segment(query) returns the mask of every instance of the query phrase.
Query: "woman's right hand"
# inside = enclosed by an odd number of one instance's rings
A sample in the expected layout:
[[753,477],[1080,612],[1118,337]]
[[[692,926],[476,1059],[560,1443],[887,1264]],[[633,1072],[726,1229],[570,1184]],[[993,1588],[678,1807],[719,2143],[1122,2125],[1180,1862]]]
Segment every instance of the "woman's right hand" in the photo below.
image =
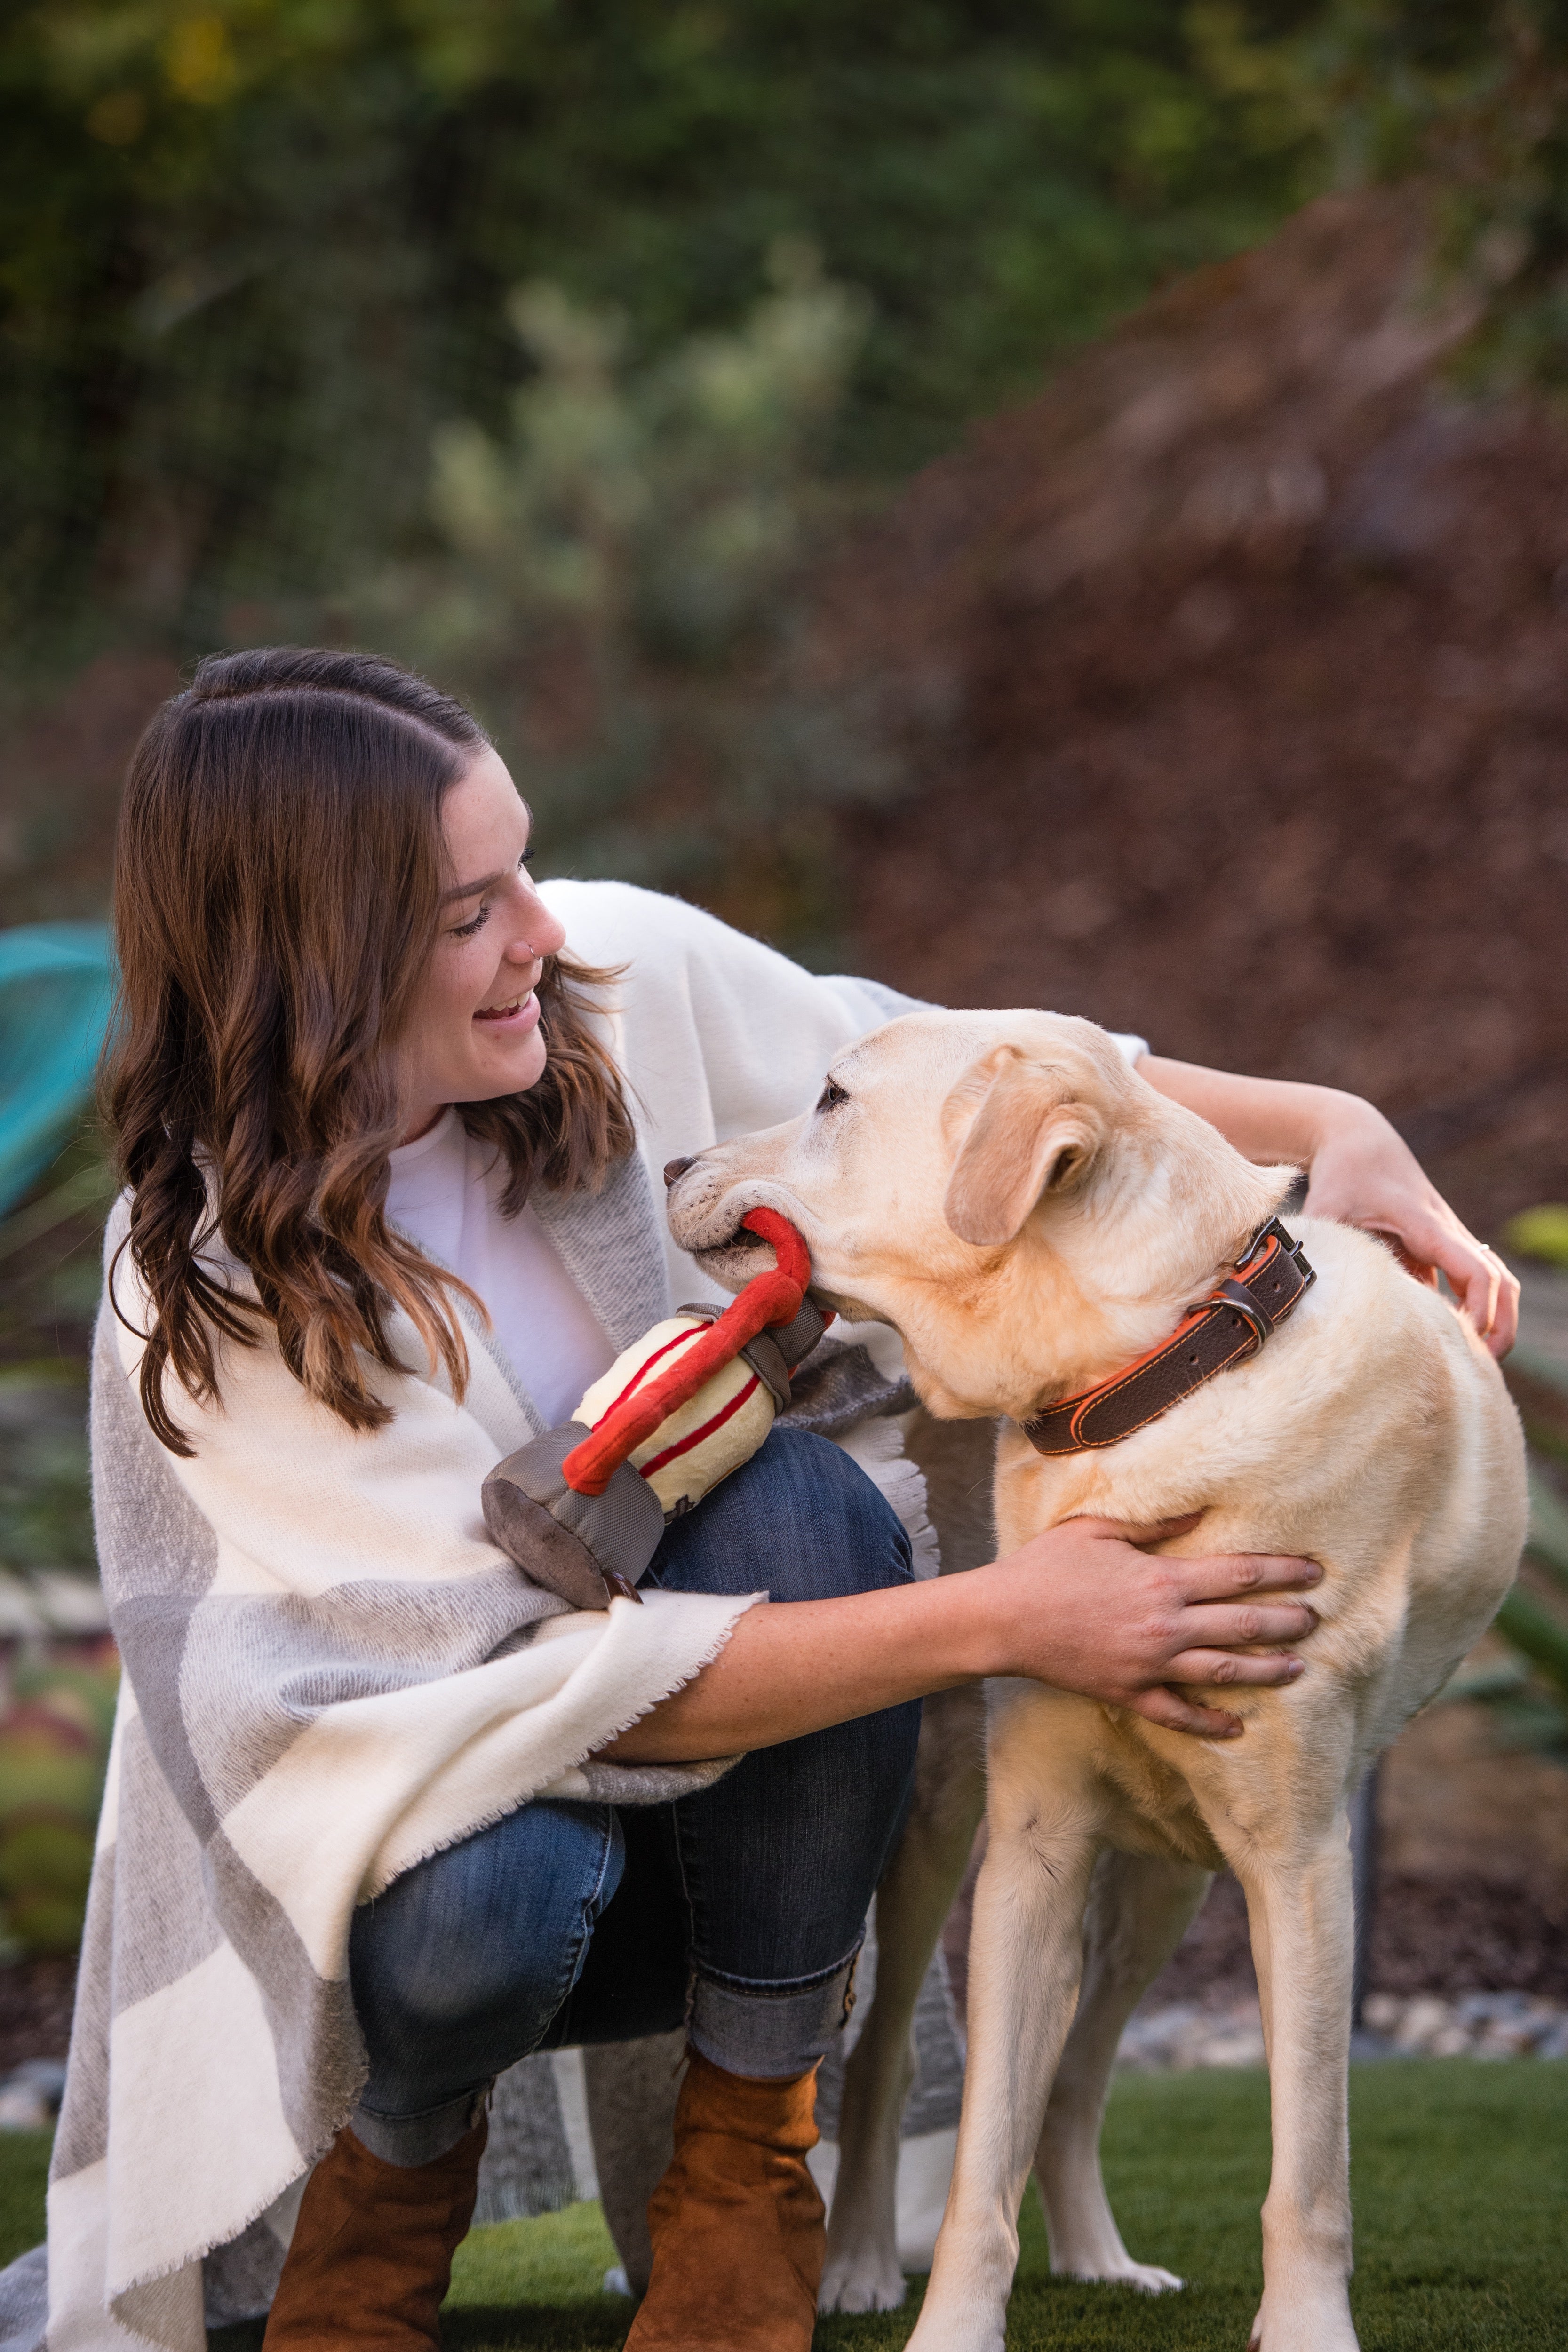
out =
[[1169,1727],[1217,1738],[1235,1737],[1244,1728],[1237,1716],[1186,1701],[1172,1685],[1283,1685],[1305,1671],[1302,1661],[1279,1649],[1256,1655],[1241,1645],[1296,1643],[1308,1637],[1320,1621],[1307,1601],[1283,1597],[1310,1590],[1321,1581],[1323,1570],[1314,1559],[1286,1556],[1237,1553],[1177,1559],[1140,1549],[1188,1532],[1199,1519],[1192,1517],[1139,1527],[1095,1517],[1071,1519],[1048,1529],[979,1575],[998,1580],[991,1596],[1007,1633],[1005,1663],[991,1670],[1036,1679],[1131,1710]]

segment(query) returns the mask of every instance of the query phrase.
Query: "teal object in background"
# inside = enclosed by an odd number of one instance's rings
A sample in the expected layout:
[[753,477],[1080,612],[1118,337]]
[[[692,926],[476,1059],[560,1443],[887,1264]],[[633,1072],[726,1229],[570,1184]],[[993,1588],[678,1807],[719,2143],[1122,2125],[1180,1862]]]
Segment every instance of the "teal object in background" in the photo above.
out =
[[0,933],[0,1216],[24,1194],[60,1148],[91,1089],[96,1064],[107,1028],[115,982],[108,926],[87,922],[60,922],[25,927]]

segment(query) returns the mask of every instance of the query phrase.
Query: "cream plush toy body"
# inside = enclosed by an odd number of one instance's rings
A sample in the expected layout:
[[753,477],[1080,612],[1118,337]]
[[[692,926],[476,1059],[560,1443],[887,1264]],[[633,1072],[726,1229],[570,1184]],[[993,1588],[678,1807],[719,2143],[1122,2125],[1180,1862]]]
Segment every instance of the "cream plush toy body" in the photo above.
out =
[[755,1276],[722,1315],[706,1307],[685,1307],[645,1333],[586,1391],[571,1421],[506,1458],[484,1483],[483,1506],[489,1531],[530,1573],[580,1608],[604,1609],[614,1596],[638,1600],[636,1588],[665,1528],[757,1450],[790,1398],[790,1374],[820,1339],[826,1320],[805,1297],[810,1262],[803,1242],[786,1220],[757,1209],[743,1223],[774,1251],[775,1264]]

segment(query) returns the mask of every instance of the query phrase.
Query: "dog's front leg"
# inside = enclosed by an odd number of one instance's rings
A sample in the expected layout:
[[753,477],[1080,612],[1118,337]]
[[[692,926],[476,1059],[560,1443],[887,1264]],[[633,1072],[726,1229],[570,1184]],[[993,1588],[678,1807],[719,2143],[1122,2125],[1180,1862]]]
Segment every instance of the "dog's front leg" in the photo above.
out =
[[910,2352],[1003,2352],[1006,2306],[1018,2253],[1017,2212],[1037,2144],[1050,2084],[1075,2010],[1082,1963],[1081,1922],[1097,1848],[1097,1824],[1090,1804],[1021,1779],[999,1792],[993,1749],[988,1849],[977,1885],[970,1961],[966,2077],[953,2179],[921,2319]]
[[1321,1840],[1295,1856],[1237,1854],[1234,1863],[1246,1892],[1269,2062],[1273,2153],[1269,2188],[1263,2210],[1264,2295],[1250,2341],[1258,2352],[1355,2352],[1357,2341],[1347,2299],[1352,2252],[1348,2135],[1348,2069],[1353,1957],[1353,1901],[1347,1821],[1343,1812]]
[[1209,1873],[1191,1864],[1106,1851],[1094,1873],[1085,1925],[1085,1968],[1078,2008],[1051,2092],[1035,2164],[1047,2214],[1053,2272],[1081,2278],[1121,2282],[1152,2293],[1179,2288],[1184,2282],[1167,2270],[1133,2261],[1122,2242],[1104,2189],[1098,2143],[1120,2036],[1138,2000],[1178,1945],[1211,1882]]
[[896,2308],[906,2293],[897,2241],[897,2186],[901,2118],[911,2079],[911,2027],[921,1986],[968,1861],[984,1801],[984,1717],[980,1693],[969,1686],[926,1699],[910,1816],[877,1895],[877,1979],[870,2011],[846,2067],[839,2133],[840,2158],[827,2232],[827,2255],[819,2299],[823,2311],[859,2312]]

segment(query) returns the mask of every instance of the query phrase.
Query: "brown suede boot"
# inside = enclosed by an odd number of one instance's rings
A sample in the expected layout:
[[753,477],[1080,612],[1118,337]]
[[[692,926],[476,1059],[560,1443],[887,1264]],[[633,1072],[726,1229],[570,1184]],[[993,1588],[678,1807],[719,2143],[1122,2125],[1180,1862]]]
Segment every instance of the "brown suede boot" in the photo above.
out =
[[468,2229],[476,2198],[478,2168],[489,2130],[483,2116],[447,2154],[425,2165],[403,2167],[378,2159],[346,2126],[310,2178],[265,2334],[265,2352],[319,2352],[351,2344],[419,2352],[440,2346],[439,2308],[448,2286],[453,2253]]
[[673,2161],[649,2200],[648,2217],[654,2256],[650,2284],[626,2340],[626,2352],[809,2352],[826,2248],[825,2209],[805,2160],[818,2137],[815,2121],[816,2068],[786,2081],[729,2074],[691,2050],[675,2115]]

